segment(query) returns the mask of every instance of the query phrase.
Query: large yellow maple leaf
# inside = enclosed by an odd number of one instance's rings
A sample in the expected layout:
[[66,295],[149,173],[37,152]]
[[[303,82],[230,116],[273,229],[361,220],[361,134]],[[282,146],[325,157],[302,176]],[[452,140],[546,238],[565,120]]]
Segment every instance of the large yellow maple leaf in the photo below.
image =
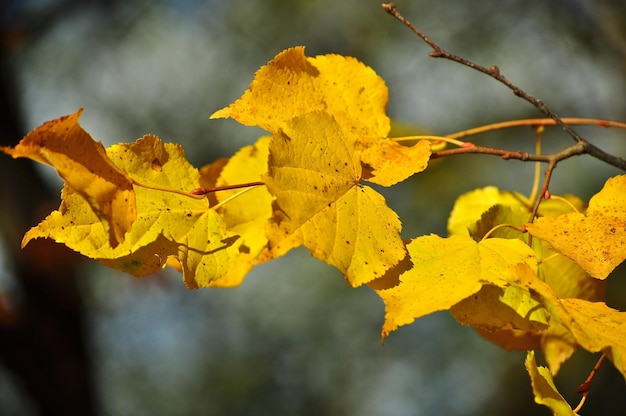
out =
[[53,212],[37,226],[27,232],[23,240],[23,246],[32,239],[42,237],[51,238],[88,257],[96,259],[109,266],[141,277],[163,268],[169,256],[176,258],[181,264],[186,285],[191,288],[206,286],[227,273],[236,257],[238,236],[227,228],[218,213],[208,207],[206,200],[192,198],[176,191],[184,192],[197,188],[199,184],[199,175],[197,170],[187,162],[180,146],[162,143],[156,136],[147,135],[134,143],[115,145],[107,149],[107,156],[116,163],[117,168],[127,173],[136,182],[136,198],[137,216],[123,242],[115,246],[110,244],[103,222],[89,207],[87,201],[71,187],[65,186],[61,196],[63,200],[60,209]]
[[626,259],[626,191],[626,174],[608,179],[601,191],[591,198],[586,214],[575,212],[560,215],[554,218],[548,217],[542,217],[525,226],[529,233],[550,243],[554,250],[572,259],[595,278],[604,279],[620,264]]
[[384,81],[375,71],[354,58],[332,54],[306,58],[302,45],[284,50],[266,65],[258,70],[249,88],[242,97],[229,106],[213,113],[210,118],[221,118],[230,117],[245,125],[258,126],[272,133],[276,133],[286,122],[296,117],[312,111],[322,110],[332,114],[340,125],[349,126],[352,130],[348,132],[364,139],[386,137],[390,128],[390,121],[385,112],[388,99],[388,91]]
[[110,245],[114,247],[123,241],[136,217],[135,197],[132,181],[129,176],[109,159],[101,142],[94,141],[91,137],[78,123],[82,110],[75,113],[45,123],[24,137],[15,148],[0,148],[4,152],[14,157],[26,157],[41,163],[47,164],[55,168],[60,176],[71,189],[82,197],[88,205],[87,209],[91,210],[103,223]]
[[307,114],[293,119],[275,136],[270,147],[269,171],[266,180],[267,188],[276,198],[275,224],[268,234],[271,256],[276,257],[301,244],[305,245],[313,255],[338,268],[346,277],[351,285],[357,286],[382,276],[386,271],[405,257],[405,250],[400,235],[401,224],[396,214],[387,206],[383,197],[371,188],[360,184],[362,170],[354,138],[344,136],[341,127],[329,113],[319,111]]

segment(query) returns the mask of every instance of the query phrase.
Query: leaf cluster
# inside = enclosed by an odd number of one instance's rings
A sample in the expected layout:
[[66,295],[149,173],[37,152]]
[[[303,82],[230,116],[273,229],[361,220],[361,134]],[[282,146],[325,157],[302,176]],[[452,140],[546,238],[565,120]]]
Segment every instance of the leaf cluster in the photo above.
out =
[[[51,165],[64,180],[61,206],[25,234],[22,245],[36,238],[52,238],[85,256],[138,277],[149,275],[167,266],[179,269],[188,288],[237,286],[254,266],[277,258],[302,245],[314,256],[338,269],[352,288],[366,284],[382,298],[386,309],[382,339],[400,327],[435,312],[448,309],[459,323],[474,327],[483,337],[508,350],[542,350],[550,372],[537,366],[532,351],[526,361],[537,399],[558,414],[574,414],[565,400],[554,400],[552,377],[578,347],[605,354],[626,377],[626,314],[605,305],[605,279],[626,257],[626,175],[614,177],[586,204],[575,196],[548,198],[545,192],[529,197],[490,186],[459,196],[450,215],[447,236],[427,235],[401,239],[402,222],[371,184],[389,187],[431,167],[430,159],[461,153],[491,152],[451,137],[416,136],[400,138],[388,138],[391,122],[385,111],[389,96],[384,81],[372,69],[353,58],[336,55],[305,57],[303,46],[285,50],[257,72],[248,90],[233,104],[214,113],[210,118],[231,118],[247,126],[259,126],[269,133],[226,160],[220,160],[198,169],[189,164],[181,147],[148,134],[132,143],[118,144],[105,149],[77,124],[81,111],[46,123],[29,133],[15,148],[1,148],[5,153]],[[553,171],[557,159],[545,159],[538,153],[524,160],[548,161]],[[446,142],[456,146],[455,152],[444,150]],[[503,157],[505,151],[491,151]]]

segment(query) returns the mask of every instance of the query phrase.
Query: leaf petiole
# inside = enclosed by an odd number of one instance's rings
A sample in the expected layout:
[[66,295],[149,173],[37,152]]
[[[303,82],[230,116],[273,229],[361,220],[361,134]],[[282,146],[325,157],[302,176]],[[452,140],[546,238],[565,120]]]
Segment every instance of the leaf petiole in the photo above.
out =
[[242,189],[241,191],[240,191],[232,195],[224,200],[213,206],[209,209],[216,210],[227,203],[233,200],[254,188],[253,186]]
[[433,142],[432,147],[432,151],[439,151],[445,149],[447,143],[453,144],[462,147],[466,147],[467,143],[456,139],[444,136],[418,135],[413,136],[409,136],[394,138],[390,139],[397,142],[425,140]]
[[516,226],[511,224],[498,224],[488,231],[481,239],[481,241],[482,241],[486,239],[495,231],[500,228],[502,228],[507,227],[523,233],[527,232],[526,231],[523,227]]
[[132,185],[148,189],[176,194],[195,199],[201,199],[205,198],[207,194],[220,191],[244,188],[251,188],[265,184],[262,182],[252,182],[239,184],[219,186],[218,187],[206,188],[200,187],[188,192],[180,190],[145,184],[137,181],[131,178]]

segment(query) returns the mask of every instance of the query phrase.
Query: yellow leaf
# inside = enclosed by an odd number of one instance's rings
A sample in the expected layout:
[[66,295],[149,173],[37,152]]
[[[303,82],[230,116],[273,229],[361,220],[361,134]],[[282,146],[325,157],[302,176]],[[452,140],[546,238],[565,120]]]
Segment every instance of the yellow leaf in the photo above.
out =
[[[272,204],[273,198],[264,186],[258,186],[252,189],[244,190],[231,190],[216,192],[217,202],[222,202],[242,192],[242,194],[224,204],[218,209],[228,229],[240,235],[238,256],[233,267],[227,275],[220,279],[213,282],[210,286],[223,287],[238,286],[255,263],[257,258],[267,243],[265,235],[265,229],[269,220],[272,216]],[[270,137],[262,137],[253,145],[244,147],[231,157],[221,171],[215,186],[223,186],[260,181],[267,172]]]
[[[184,280],[188,287],[193,288],[205,286],[224,275],[231,267],[238,251],[236,243],[237,235],[229,231],[219,215],[213,210],[208,208],[206,200],[194,199],[184,195],[136,186],[137,218],[122,243],[114,247],[110,244],[105,228],[100,219],[88,207],[87,202],[72,189],[66,186],[62,194],[63,201],[59,210],[53,212],[37,226],[28,231],[24,238],[24,244],[34,238],[44,237],[53,239],[88,257],[96,259],[109,266],[139,276],[150,274],[165,266],[168,256],[176,257],[182,266]],[[148,135],[134,143],[117,145],[107,149],[108,156],[118,164],[118,168],[128,172],[136,181],[144,185],[189,192],[199,186],[198,171],[187,162],[181,147],[173,144],[163,144],[156,136]]]
[[579,345],[590,352],[605,351],[619,372],[626,378],[626,312],[621,312],[611,308],[602,302],[591,302],[579,299],[562,299],[558,314],[561,321],[569,329]]
[[15,157],[25,157],[54,167],[64,182],[89,203],[85,208],[93,211],[103,222],[109,243],[113,247],[122,242],[136,217],[135,197],[132,181],[126,173],[115,165],[107,156],[102,144],[93,140],[90,135],[77,123],[82,111],[80,109],[77,113],[59,118],[45,123],[24,137],[15,148],[2,147],[0,150]]
[[[517,350],[542,349],[547,363],[553,375],[557,374],[562,363],[571,357],[577,346],[576,341],[570,332],[554,314],[554,305],[559,303],[557,293],[547,284],[539,278],[537,272],[527,265],[520,263],[507,269],[503,274],[504,279],[516,283],[506,289],[516,289],[512,297],[503,296],[498,299],[522,316],[536,322],[529,322],[529,327],[525,331],[518,322],[518,327],[509,328],[505,326],[501,328],[485,325],[476,325],[479,333],[487,339],[508,350]],[[536,323],[547,323],[548,327],[542,327]],[[503,312],[494,310],[494,314],[501,314]],[[495,318],[493,322],[499,322]],[[563,278],[569,276],[564,274]]]
[[270,146],[269,171],[265,181],[270,192],[276,199],[275,225],[268,232],[270,257],[276,257],[302,244],[315,256],[338,268],[352,286],[357,286],[379,277],[405,257],[404,245],[400,237],[401,224],[397,216],[386,204],[384,198],[370,187],[359,185],[362,171],[355,136],[346,136],[334,118],[326,112],[313,112],[292,120],[274,137]]
[[604,279],[620,264],[626,259],[626,191],[626,174],[608,180],[602,190],[591,199],[586,215],[579,213],[573,213],[563,214],[555,218],[542,217],[525,226],[529,233],[550,243],[554,250],[572,259],[595,278]]
[[430,142],[423,140],[412,146],[404,146],[399,144],[393,140],[379,140],[374,142],[363,150],[362,157],[362,161],[371,172],[365,178],[370,182],[385,186],[391,186],[406,179],[412,175],[426,169],[431,153],[431,146]]
[[451,307],[450,312],[459,323],[491,332],[505,330],[522,330],[537,334],[544,330],[548,325],[548,315],[543,305],[532,298],[526,288],[514,285],[503,288],[491,285],[484,285],[478,292]]
[[520,193],[500,191],[497,187],[491,186],[479,189],[463,194],[456,200],[452,211],[448,220],[448,231],[449,235],[469,235],[469,229],[480,219],[482,214],[497,204],[516,208],[528,206],[527,198]]
[[558,391],[555,385],[551,375],[548,369],[544,367],[538,367],[536,363],[534,351],[528,351],[525,363],[526,368],[530,376],[536,403],[546,406],[552,411],[554,416],[575,416],[575,414],[570,406]]
[[409,324],[419,317],[441,310],[445,310],[475,294],[485,285],[492,285],[504,288],[513,284],[519,284],[516,278],[507,281],[506,270],[519,263],[525,263],[532,269],[536,269],[534,254],[530,248],[519,240],[487,239],[477,243],[471,237],[458,235],[447,238],[431,235],[412,240],[407,246],[413,264],[412,268],[400,276],[400,283],[396,287],[377,291],[386,305],[386,315],[382,333],[383,339],[392,331],[403,325]]
[[288,120],[312,111],[323,110],[333,115],[339,124],[351,128],[350,134],[359,137],[363,141],[369,138],[385,138],[390,130],[390,121],[384,112],[388,99],[388,91],[383,79],[378,76],[373,70],[354,58],[337,55],[326,55],[314,57],[305,57],[303,46],[288,49],[280,53],[269,63],[258,70],[249,88],[240,99],[229,106],[212,114],[210,118],[221,118],[230,117],[245,125],[258,126],[275,134]]

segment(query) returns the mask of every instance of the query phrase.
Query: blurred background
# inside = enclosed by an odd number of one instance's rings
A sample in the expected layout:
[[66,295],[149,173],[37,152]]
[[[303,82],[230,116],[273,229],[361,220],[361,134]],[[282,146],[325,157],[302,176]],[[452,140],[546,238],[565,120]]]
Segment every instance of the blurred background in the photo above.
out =
[[[25,231],[58,206],[61,183],[49,169],[0,156],[0,412],[4,415],[470,415],[549,415],[547,409],[534,404],[522,352],[506,353],[457,323],[445,312],[433,314],[393,333],[382,347],[379,337],[385,309],[374,292],[366,288],[350,289],[338,273],[300,249],[277,261],[255,268],[240,288],[187,291],[178,274],[167,271],[139,280],[80,258],[52,241],[37,241],[20,251],[20,241]],[[441,135],[491,122],[542,115],[490,78],[453,63],[427,57],[428,47],[380,8],[380,0],[269,0],[265,1],[133,0],[2,0],[0,8],[0,145],[15,145],[23,135],[45,121],[85,108],[80,124],[96,139],[108,144],[133,141],[148,132],[183,145],[191,162],[199,167],[255,141],[263,132],[226,120],[207,121],[207,116],[241,96],[258,68],[288,46],[306,45],[308,55],[335,53],[354,56],[374,68],[386,81],[390,91],[389,116]],[[398,9],[443,48],[486,66],[497,64],[504,75],[545,102],[560,115],[626,120],[626,4],[623,0],[481,1],[397,0]],[[455,198],[461,193],[490,184],[528,194],[532,186],[533,165],[484,156],[462,156],[439,161],[437,167],[383,193],[400,215],[406,238],[433,232],[445,235],[446,220]],[[606,178],[621,172],[588,157],[563,161],[552,180],[552,194],[575,193],[585,200],[598,191]],[[582,414],[626,415],[624,379],[609,365],[601,367]],[[566,363],[555,381],[570,403],[577,403],[576,387],[584,381],[598,357],[581,351]],[[529,128],[485,135],[472,141],[515,150],[533,150],[534,136]],[[606,129],[578,128],[582,135],[614,155],[626,156],[626,132]],[[608,304],[626,311],[623,267],[608,282]],[[552,127],[544,136],[545,150],[560,149],[572,140]]]

